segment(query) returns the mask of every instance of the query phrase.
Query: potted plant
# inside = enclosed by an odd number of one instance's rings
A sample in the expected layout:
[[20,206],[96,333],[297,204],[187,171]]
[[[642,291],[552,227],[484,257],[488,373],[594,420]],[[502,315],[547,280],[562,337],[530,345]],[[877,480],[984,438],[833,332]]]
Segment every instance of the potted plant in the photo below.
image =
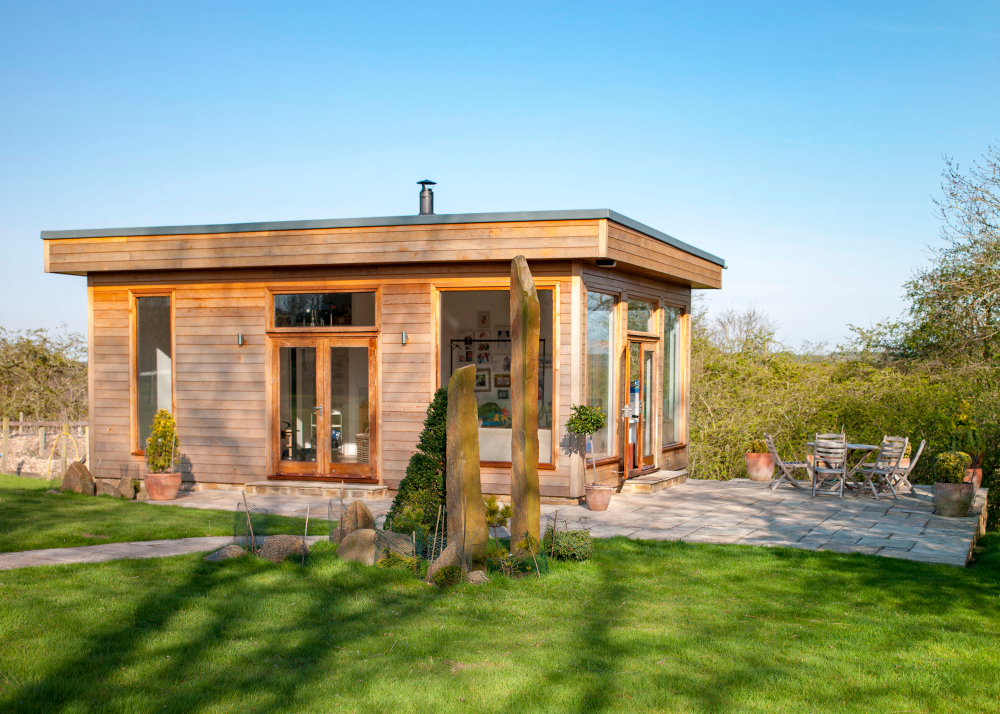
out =
[[145,477],[146,489],[151,500],[174,500],[181,485],[181,474],[172,470],[179,443],[176,433],[176,423],[169,411],[160,409],[154,416],[151,432],[146,442],[145,455],[148,471]]
[[977,427],[967,415],[967,405],[963,404],[963,412],[957,419],[951,435],[951,451],[967,453],[971,458],[970,464],[966,468],[964,476],[966,481],[975,484],[975,491],[979,488],[982,478],[982,465],[985,454],[985,445]]
[[934,470],[934,502],[938,515],[953,517],[963,517],[967,515],[975,494],[975,485],[971,482],[965,482],[965,472],[971,461],[971,457],[965,452],[948,451],[938,455],[935,461]]
[[585,437],[585,468],[586,466],[586,453],[590,453],[594,477],[592,483],[585,485],[586,493],[586,501],[589,509],[595,511],[603,511],[607,509],[615,486],[597,483],[596,459],[593,452],[592,435],[607,426],[607,419],[605,414],[596,408],[585,405],[574,405],[571,410],[571,416],[567,423],[567,431],[572,434]]
[[766,442],[762,439],[756,439],[750,442],[749,450],[745,455],[747,472],[751,481],[770,481],[772,477],[775,467],[775,460],[768,450]]

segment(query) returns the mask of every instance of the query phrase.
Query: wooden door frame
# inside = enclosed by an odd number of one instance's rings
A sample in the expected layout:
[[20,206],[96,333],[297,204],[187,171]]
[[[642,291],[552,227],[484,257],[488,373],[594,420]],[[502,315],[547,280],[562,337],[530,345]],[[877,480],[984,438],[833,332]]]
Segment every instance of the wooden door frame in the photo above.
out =
[[[356,483],[378,483],[378,430],[377,417],[378,395],[377,372],[377,352],[378,338],[373,336],[361,336],[305,334],[297,335],[284,334],[280,335],[268,335],[268,377],[270,384],[268,418],[268,440],[270,449],[269,480],[350,481]],[[331,413],[330,374],[331,370],[330,351],[332,347],[364,347],[368,349],[368,361],[369,459],[366,470],[358,468],[360,464],[331,464],[327,435]],[[316,348],[317,392],[317,404],[323,407],[321,417],[318,421],[317,459],[314,471],[289,472],[288,465],[308,462],[282,462],[280,438],[280,347],[312,347]],[[280,472],[284,463],[285,473]]]
[[[626,336],[622,362],[621,397],[622,401],[620,406],[621,418],[622,473],[624,479],[630,478],[657,470],[656,425],[656,402],[655,395],[657,354],[661,340],[657,337],[633,334]],[[640,344],[640,371],[642,367],[642,355],[646,352],[652,352],[651,397],[649,401],[649,409],[653,447],[651,457],[652,465],[642,467],[642,421],[641,414],[636,435],[636,455],[638,464],[637,468],[630,468],[631,449],[628,441],[629,419],[625,414],[625,408],[630,405],[630,395],[631,371],[630,352],[632,343]]]

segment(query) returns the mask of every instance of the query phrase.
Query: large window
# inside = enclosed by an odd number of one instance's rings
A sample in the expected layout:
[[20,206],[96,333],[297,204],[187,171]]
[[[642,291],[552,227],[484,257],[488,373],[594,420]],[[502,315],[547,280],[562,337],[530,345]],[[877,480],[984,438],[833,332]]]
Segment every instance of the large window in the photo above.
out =
[[653,303],[645,300],[632,298],[628,300],[628,307],[627,326],[629,331],[652,332],[656,332],[654,321],[655,308]]
[[138,448],[143,450],[150,433],[154,415],[160,408],[172,412],[172,354],[170,297],[166,296],[136,297],[136,384],[137,390]]
[[[441,295],[440,328],[441,384],[445,386],[456,369],[472,364],[477,368],[475,392],[479,408],[480,459],[484,462],[508,463],[511,459],[511,389],[510,294],[508,289],[469,291],[443,291]],[[539,462],[552,463],[553,341],[553,290],[537,289],[540,308],[539,369]]]
[[615,454],[614,439],[615,321],[616,297],[594,292],[587,292],[586,390],[587,404],[600,410],[607,417],[607,426],[594,434],[592,438],[594,455],[597,459]]
[[664,315],[663,333],[662,396],[662,445],[666,446],[680,442],[682,437],[680,433],[680,416],[682,345],[681,340],[682,311],[678,308],[665,307],[663,311]]
[[362,326],[367,328],[376,326],[375,292],[356,292],[354,293],[323,293],[275,294],[274,299],[274,328],[309,328]]

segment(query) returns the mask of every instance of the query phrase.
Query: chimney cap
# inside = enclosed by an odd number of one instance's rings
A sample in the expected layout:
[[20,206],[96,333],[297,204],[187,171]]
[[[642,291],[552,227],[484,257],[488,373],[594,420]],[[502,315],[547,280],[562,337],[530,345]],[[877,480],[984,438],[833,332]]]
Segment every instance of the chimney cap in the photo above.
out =
[[429,185],[430,186],[436,185],[436,181],[426,180],[416,182],[420,185],[425,189],[427,189]]

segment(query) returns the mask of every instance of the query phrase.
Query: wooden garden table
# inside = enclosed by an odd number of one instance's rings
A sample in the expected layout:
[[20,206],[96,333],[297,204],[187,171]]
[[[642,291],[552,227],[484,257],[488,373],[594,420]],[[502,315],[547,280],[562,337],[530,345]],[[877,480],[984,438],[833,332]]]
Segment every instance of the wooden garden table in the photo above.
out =
[[[879,446],[866,444],[852,443],[845,443],[848,452],[864,452],[854,467],[850,469],[845,473],[850,482],[845,482],[845,486],[849,488],[856,488],[861,489],[861,484],[854,478],[854,474],[858,471],[867,458],[870,453],[878,450]],[[809,441],[806,446],[814,447],[814,441]]]

